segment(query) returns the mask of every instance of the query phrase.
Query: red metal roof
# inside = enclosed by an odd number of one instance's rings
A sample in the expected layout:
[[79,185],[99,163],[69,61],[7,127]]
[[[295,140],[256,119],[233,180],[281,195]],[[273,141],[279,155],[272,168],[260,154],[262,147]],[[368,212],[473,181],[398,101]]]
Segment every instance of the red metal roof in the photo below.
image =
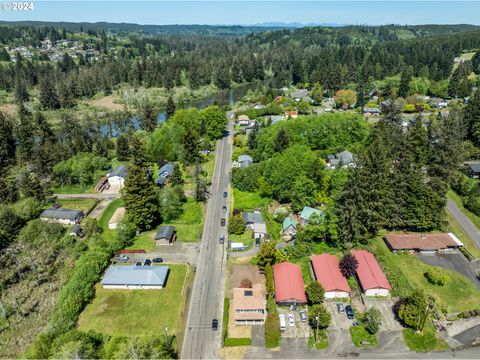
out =
[[329,292],[332,291],[339,291],[350,292],[351,290],[348,284],[347,280],[342,274],[339,267],[339,261],[336,256],[324,253],[324,254],[312,256],[312,263],[316,279],[321,284],[325,291]]
[[353,256],[357,259],[358,263],[357,274],[361,286],[364,291],[370,289],[382,288],[391,290],[391,287],[385,275],[381,269],[378,263],[373,254],[365,250],[353,250],[352,252]]
[[273,266],[276,302],[289,301],[295,300],[300,303],[306,303],[305,288],[300,266],[298,265],[287,262],[283,262]]

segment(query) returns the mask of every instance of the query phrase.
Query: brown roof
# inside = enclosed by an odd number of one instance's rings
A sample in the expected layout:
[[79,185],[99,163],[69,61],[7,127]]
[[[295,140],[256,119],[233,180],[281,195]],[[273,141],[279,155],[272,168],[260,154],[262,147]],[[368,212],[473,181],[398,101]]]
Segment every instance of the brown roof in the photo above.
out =
[[122,220],[124,216],[126,211],[125,207],[118,207],[112,216],[109,222],[110,224],[112,223],[116,223]]
[[251,288],[233,288],[233,300],[232,304],[234,311],[237,310],[261,309],[265,309],[265,295],[262,284],[256,284]]
[[391,249],[396,250],[412,249],[415,250],[437,250],[446,248],[464,246],[456,236],[450,233],[415,234],[411,233],[412,234],[389,234],[385,236],[385,240]]

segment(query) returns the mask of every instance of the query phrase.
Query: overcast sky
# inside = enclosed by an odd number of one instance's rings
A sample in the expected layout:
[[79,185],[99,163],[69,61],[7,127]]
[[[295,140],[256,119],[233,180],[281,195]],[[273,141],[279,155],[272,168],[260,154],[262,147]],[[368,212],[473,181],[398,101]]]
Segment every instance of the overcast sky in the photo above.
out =
[[[217,1],[205,1],[201,0],[191,1],[108,1],[48,1],[38,0],[33,2],[35,10],[27,12],[0,10],[0,19],[9,21],[22,20],[90,22],[123,22],[145,24],[251,24],[268,22],[333,23],[344,24],[453,24],[464,23],[480,25],[480,1],[319,1],[233,1],[229,0]],[[9,3],[13,0],[4,0]]]

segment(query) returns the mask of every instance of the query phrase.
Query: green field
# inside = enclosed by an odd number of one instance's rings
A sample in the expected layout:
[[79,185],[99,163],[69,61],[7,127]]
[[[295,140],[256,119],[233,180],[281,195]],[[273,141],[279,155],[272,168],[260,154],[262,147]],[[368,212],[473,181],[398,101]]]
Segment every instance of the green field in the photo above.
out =
[[93,199],[57,199],[56,202],[62,205],[63,208],[79,210],[81,210],[86,213],[89,210],[97,203],[97,201]]
[[177,327],[177,323],[185,302],[185,295],[183,291],[187,270],[186,265],[167,265],[171,268],[166,288],[158,290],[119,290],[103,289],[101,285],[96,285],[96,295],[93,301],[84,310],[79,319],[78,326],[81,331],[94,331],[113,336],[136,336],[153,335],[158,336],[164,333],[166,326],[169,333],[173,333]]
[[188,242],[194,242],[199,240],[202,232],[203,224],[203,220],[204,204],[196,202],[192,199],[188,198],[186,203],[183,206],[183,212],[181,216],[177,220],[161,225],[171,225],[175,226],[177,234],[177,241]]
[[408,294],[414,289],[423,289],[435,297],[437,304],[446,308],[448,312],[458,312],[480,308],[480,292],[470,280],[456,271],[441,269],[439,270],[447,276],[448,280],[444,286],[439,286],[433,285],[427,281],[424,274],[431,266],[424,263],[418,259],[415,255],[407,254],[394,254],[390,252],[381,238],[371,240],[369,247],[381,264],[386,273],[395,293],[403,296]]
[[438,340],[436,337],[436,333],[434,328],[432,324],[428,322],[425,327],[423,333],[416,333],[415,330],[409,328],[403,330],[403,338],[406,345],[412,350],[418,352],[428,352],[434,350],[442,351],[450,349],[448,345],[444,340]]
[[258,193],[247,192],[243,192],[235,188],[233,190],[233,198],[232,200],[233,204],[232,208],[239,209],[246,211],[252,211],[269,203],[269,199],[261,197]]
[[154,237],[156,232],[145,232],[140,234],[140,236],[135,237],[133,240],[132,244],[125,248],[125,249],[129,250],[134,249],[138,250],[139,249],[143,249],[148,251],[152,251],[154,250],[156,245],[155,244]]
[[123,206],[123,200],[121,199],[115,199],[106,207],[99,221],[99,225],[103,228],[108,228],[108,225],[109,221],[113,215],[117,208]]
[[85,186],[77,185],[72,185],[68,186],[62,186],[53,188],[53,193],[58,194],[76,194],[93,193],[95,192],[94,188],[90,185]]
[[240,243],[238,242],[243,243],[249,248],[254,245],[253,231],[250,229],[246,229],[244,233],[244,234],[239,235],[233,234],[229,234],[229,239],[233,242]]
[[[354,326],[350,327],[350,333],[352,340],[353,344],[357,347],[376,347],[377,345],[377,338],[375,334],[371,334],[367,331],[363,325],[357,325],[359,326]],[[364,345],[360,343],[363,341],[368,341],[369,343],[368,345]]]

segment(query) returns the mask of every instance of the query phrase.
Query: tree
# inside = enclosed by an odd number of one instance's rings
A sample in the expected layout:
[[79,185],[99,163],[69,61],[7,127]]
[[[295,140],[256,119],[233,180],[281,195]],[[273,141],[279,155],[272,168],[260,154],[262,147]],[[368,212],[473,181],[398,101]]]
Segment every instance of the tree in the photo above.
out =
[[275,246],[273,242],[266,242],[262,243],[259,250],[257,254],[257,265],[262,272],[268,264],[272,266],[275,262],[276,258],[276,250]]
[[12,242],[24,224],[24,220],[15,213],[11,207],[7,206],[0,206],[0,250],[4,248],[11,242]]
[[31,158],[33,148],[34,144],[34,125],[32,119],[31,113],[24,107],[23,103],[18,104],[19,123],[16,130],[17,140],[17,152],[20,162],[28,162]]
[[289,145],[290,140],[287,132],[282,126],[278,131],[275,138],[274,147],[275,152],[279,152],[280,153],[284,151]]
[[358,262],[354,256],[350,253],[347,253],[342,259],[340,262],[340,270],[345,277],[351,277],[355,275],[358,266]]
[[205,124],[206,128],[206,132],[210,140],[214,140],[222,136],[224,131],[227,124],[227,120],[225,112],[221,110],[218,106],[210,106],[201,111],[201,121]]
[[319,83],[317,81],[314,86],[310,92],[310,97],[318,104],[320,104],[322,102],[323,98],[323,90]]
[[148,178],[145,168],[133,161],[128,164],[128,176],[125,182],[122,198],[123,198],[129,219],[141,230],[148,230],[153,228],[159,220],[159,207],[157,189],[155,185]]
[[335,93],[334,100],[337,107],[347,107],[347,108],[355,104],[357,100],[356,98],[356,94],[354,91],[350,90],[339,90]]
[[307,297],[309,304],[309,305],[313,305],[323,303],[325,291],[318,281],[313,281],[307,286],[306,291]]
[[129,143],[128,138],[124,135],[122,134],[117,137],[116,142],[116,151],[117,159],[120,161],[125,161],[129,158],[130,154]]
[[467,137],[472,140],[476,146],[480,146],[480,89],[477,89],[472,97],[468,103],[465,107],[463,111],[463,116],[464,122],[467,128]]
[[331,321],[331,315],[328,311],[323,304],[317,304],[309,307],[309,316],[308,318],[310,326],[314,329],[315,333],[320,329],[324,329],[328,327]]
[[315,201],[315,194],[317,187],[314,181],[309,178],[305,175],[299,175],[295,180],[293,184],[291,197],[292,203],[292,209],[297,212],[304,208],[303,207],[312,205]]
[[175,114],[176,106],[173,99],[172,95],[169,95],[166,105],[166,115],[167,119],[169,119]]
[[0,177],[4,174],[9,166],[15,162],[15,157],[16,141],[13,132],[13,127],[9,119],[6,118],[4,114],[0,110]]
[[200,138],[197,132],[193,129],[187,129],[183,137],[183,146],[184,150],[183,153],[183,158],[186,164],[190,164],[189,165],[198,163],[200,159],[200,153],[199,155],[200,145],[199,147],[200,142]]
[[158,114],[153,105],[149,100],[150,99],[145,99],[145,100],[142,105],[140,111],[141,121],[141,125],[142,129],[147,131],[150,132],[154,131],[158,124],[158,119],[157,121]]
[[398,97],[399,96],[404,98],[408,96],[409,86],[411,79],[413,68],[412,70],[409,66],[402,71],[400,82],[400,85],[398,93]]
[[45,75],[40,78],[39,83],[39,98],[41,106],[44,109],[51,110],[60,108],[60,104],[56,90],[53,83],[53,79],[49,76]]
[[380,327],[382,320],[382,315],[380,311],[376,308],[370,308],[370,309],[366,311],[363,315],[363,320],[361,320],[365,323],[365,327],[367,331],[371,334],[373,334],[377,333]]
[[29,101],[29,96],[25,81],[19,74],[17,74],[15,80],[15,90],[14,94],[15,100],[18,104]]
[[159,195],[160,213],[162,220],[166,222],[170,222],[176,219],[181,215],[182,211],[182,200],[179,196],[175,189],[168,187],[164,187],[159,191]]
[[195,188],[195,200],[198,202],[202,202],[206,200],[207,196],[207,184],[203,174],[203,170],[201,164],[197,163],[195,166],[194,180]]
[[244,233],[245,231],[245,223],[243,219],[241,214],[237,214],[237,215],[232,216],[229,221],[228,228],[229,233],[240,235]]
[[281,337],[280,328],[280,322],[277,310],[270,313],[268,313],[265,322],[264,334],[265,340],[265,346],[268,348],[275,348],[279,346]]
[[174,166],[172,175],[170,179],[170,181],[173,186],[180,185],[184,183],[183,176],[180,167],[176,162],[174,165]]
[[434,299],[431,297],[426,295],[423,290],[416,290],[408,296],[402,299],[399,306],[397,308],[397,314],[399,318],[405,325],[414,329],[422,331],[429,315],[434,311],[435,305]]
[[267,294],[272,296],[275,290],[274,286],[273,271],[272,265],[269,263],[267,263],[264,268],[264,270],[266,281],[266,286]]

